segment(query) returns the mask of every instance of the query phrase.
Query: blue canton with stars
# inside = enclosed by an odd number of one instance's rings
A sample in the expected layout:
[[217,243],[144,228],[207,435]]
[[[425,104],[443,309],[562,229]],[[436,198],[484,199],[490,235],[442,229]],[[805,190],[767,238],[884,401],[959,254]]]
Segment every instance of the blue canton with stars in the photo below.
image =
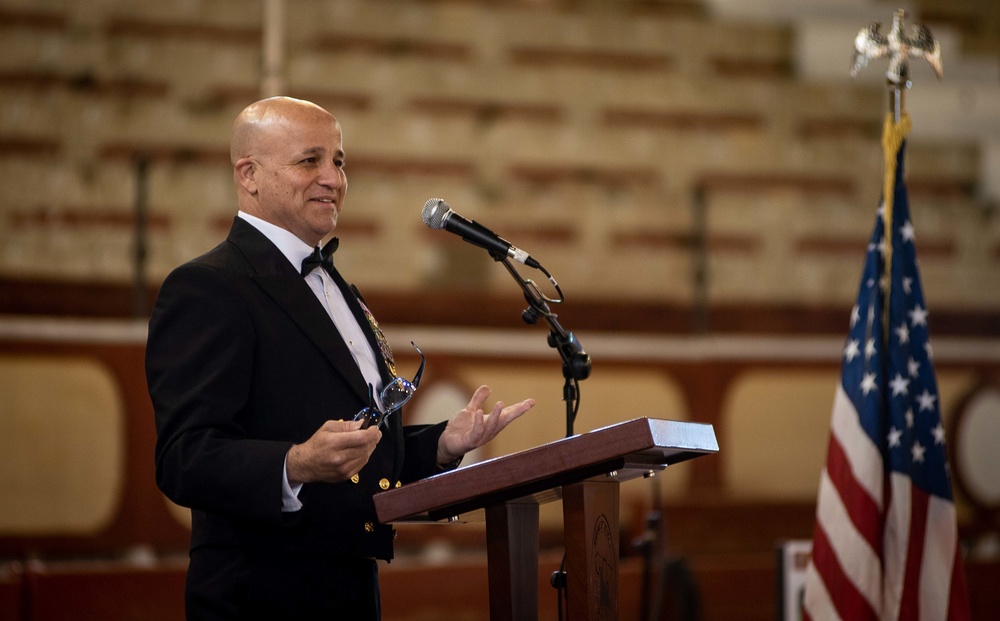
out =
[[[884,204],[880,209],[872,235],[856,304],[852,312],[850,331],[843,354],[842,373],[843,388],[859,413],[862,427],[880,451],[887,469],[909,476],[915,485],[932,494],[951,500],[952,494],[946,463],[945,437],[928,333],[927,311],[920,282],[906,189],[903,179],[904,142],[897,155],[893,216],[891,281],[883,279],[883,265],[886,253],[884,234]],[[883,311],[888,293],[889,312],[887,330],[883,330]]]

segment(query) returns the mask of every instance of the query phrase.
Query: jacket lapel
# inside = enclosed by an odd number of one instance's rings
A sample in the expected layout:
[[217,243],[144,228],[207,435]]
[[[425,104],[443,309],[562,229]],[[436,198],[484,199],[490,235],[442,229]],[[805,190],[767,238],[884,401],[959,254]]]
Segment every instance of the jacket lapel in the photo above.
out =
[[[362,305],[367,309],[367,304],[355,286],[347,283],[334,267],[329,273],[342,292],[347,303],[366,336],[370,346],[377,357],[380,375],[384,386],[394,379],[383,356],[374,328],[369,322]],[[404,435],[402,431],[402,410],[389,414],[388,424],[383,429],[383,433],[390,436],[395,445],[393,471],[397,480],[402,466],[400,458],[404,453]]]
[[374,331],[374,326],[372,326],[361,304],[367,306],[355,285],[348,285],[335,267],[329,273],[340,289],[352,313],[364,332],[369,344],[376,356],[383,387],[395,378],[389,370],[380,345]]
[[[367,384],[342,336],[313,292],[283,254],[261,233],[250,224],[237,217],[234,221],[228,239],[244,254],[252,269],[251,277],[317,347],[321,353],[348,382],[361,400],[367,404],[368,394]],[[367,320],[361,326],[367,327]]]

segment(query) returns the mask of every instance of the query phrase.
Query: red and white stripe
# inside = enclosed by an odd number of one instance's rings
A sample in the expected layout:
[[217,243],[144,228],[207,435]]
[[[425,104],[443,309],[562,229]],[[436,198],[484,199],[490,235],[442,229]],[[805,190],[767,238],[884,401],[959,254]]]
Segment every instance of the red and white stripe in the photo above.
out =
[[833,411],[828,459],[821,479],[812,556],[806,575],[805,618],[816,621],[853,620],[931,621],[969,618],[965,597],[951,598],[951,592],[964,593],[963,574],[952,570],[960,560],[953,503],[916,489],[904,474],[892,474],[888,479],[888,492],[882,499],[886,476],[880,452],[861,426],[858,414],[842,387],[838,385]]

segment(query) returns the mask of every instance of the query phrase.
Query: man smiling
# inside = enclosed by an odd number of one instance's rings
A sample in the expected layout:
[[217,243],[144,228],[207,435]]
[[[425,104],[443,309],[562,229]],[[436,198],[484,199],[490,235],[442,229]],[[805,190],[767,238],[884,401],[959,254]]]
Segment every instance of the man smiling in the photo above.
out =
[[506,407],[500,402],[483,411],[491,389],[479,386],[468,405],[445,424],[403,427],[399,413],[385,417],[385,425],[365,427],[353,417],[396,378],[392,353],[369,309],[334,267],[329,255],[318,248],[335,230],[348,188],[340,123],[323,108],[305,101],[282,97],[259,101],[244,109],[234,122],[230,149],[239,210],[226,240],[209,252],[175,269],[162,285],[150,323],[146,355],[147,382],[157,418],[156,475],[158,485],[173,502],[192,508],[192,541],[186,589],[188,619],[379,619],[380,611],[376,559],[391,559],[393,529],[376,521],[373,494],[456,466],[463,454],[487,442],[535,404],[529,399]]

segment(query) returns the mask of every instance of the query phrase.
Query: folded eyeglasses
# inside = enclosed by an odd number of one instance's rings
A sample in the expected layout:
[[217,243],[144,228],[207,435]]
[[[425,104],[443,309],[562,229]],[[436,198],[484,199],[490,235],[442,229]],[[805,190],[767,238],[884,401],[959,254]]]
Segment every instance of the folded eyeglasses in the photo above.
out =
[[363,421],[362,430],[372,426],[382,427],[389,415],[398,410],[411,399],[418,386],[425,366],[426,358],[412,341],[411,344],[420,356],[421,361],[416,373],[411,381],[401,377],[397,377],[384,387],[379,394],[383,409],[378,408],[375,399],[374,387],[369,383],[369,405],[361,409],[355,416],[353,420],[358,421]]

